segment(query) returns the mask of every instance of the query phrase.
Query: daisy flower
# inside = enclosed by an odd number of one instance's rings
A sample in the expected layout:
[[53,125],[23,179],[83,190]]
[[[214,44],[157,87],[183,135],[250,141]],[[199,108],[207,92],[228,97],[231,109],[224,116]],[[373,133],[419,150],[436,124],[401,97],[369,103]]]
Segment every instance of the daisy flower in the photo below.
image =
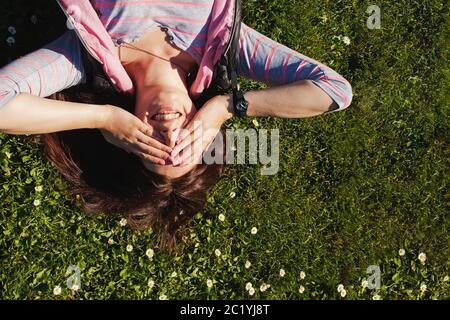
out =
[[422,254],[421,252],[418,256],[419,261],[423,264],[425,264],[425,262],[427,259],[427,258],[426,254],[422,252]]
[[146,256],[150,259],[152,259],[154,255],[154,250],[150,248],[146,250]]
[[60,289],[62,288],[58,285],[54,287],[53,292],[54,295],[60,295],[62,290]]

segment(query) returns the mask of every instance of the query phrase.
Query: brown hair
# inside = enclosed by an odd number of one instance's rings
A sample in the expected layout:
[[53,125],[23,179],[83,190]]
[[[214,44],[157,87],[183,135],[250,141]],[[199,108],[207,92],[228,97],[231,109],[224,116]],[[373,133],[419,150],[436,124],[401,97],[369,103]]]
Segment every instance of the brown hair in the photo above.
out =
[[[136,155],[130,154],[106,141],[99,130],[91,129],[82,129],[42,135],[46,155],[60,173],[69,183],[69,193],[78,196],[85,212],[90,213],[125,214],[129,226],[134,229],[142,230],[152,226],[157,226],[161,228],[160,248],[171,252],[176,243],[177,234],[181,227],[186,226],[193,216],[204,208],[207,195],[218,181],[223,170],[223,164],[198,164],[189,172],[180,177],[171,179],[147,170]],[[134,108],[133,98],[120,95],[114,97],[88,93],[75,87],[62,91],[49,97],[54,99],[88,103],[107,104],[118,106],[130,111]]]

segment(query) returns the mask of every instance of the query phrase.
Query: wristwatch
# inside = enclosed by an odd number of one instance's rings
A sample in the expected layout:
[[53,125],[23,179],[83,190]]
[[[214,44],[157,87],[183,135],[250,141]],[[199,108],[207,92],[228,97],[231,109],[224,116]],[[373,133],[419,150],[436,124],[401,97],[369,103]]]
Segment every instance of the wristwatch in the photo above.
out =
[[243,116],[247,115],[248,103],[244,96],[244,92],[243,92],[239,89],[233,89],[233,110],[235,115],[239,116]]

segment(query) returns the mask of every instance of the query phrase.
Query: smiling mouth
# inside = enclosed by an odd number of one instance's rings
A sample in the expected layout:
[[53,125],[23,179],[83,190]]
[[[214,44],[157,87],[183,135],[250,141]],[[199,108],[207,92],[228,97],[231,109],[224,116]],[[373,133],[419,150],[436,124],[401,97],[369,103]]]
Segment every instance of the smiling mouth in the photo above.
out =
[[181,117],[181,113],[174,111],[167,111],[163,112],[160,112],[152,116],[152,119],[155,120],[160,121],[164,121],[173,120],[178,118]]

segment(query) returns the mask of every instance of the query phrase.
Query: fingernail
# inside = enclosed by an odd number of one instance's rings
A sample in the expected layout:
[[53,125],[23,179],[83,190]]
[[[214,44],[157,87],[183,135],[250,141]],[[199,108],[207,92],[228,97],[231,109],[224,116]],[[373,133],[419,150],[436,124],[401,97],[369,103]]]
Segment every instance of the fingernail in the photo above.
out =
[[158,162],[162,165],[165,165],[167,163],[163,160],[162,160]]

